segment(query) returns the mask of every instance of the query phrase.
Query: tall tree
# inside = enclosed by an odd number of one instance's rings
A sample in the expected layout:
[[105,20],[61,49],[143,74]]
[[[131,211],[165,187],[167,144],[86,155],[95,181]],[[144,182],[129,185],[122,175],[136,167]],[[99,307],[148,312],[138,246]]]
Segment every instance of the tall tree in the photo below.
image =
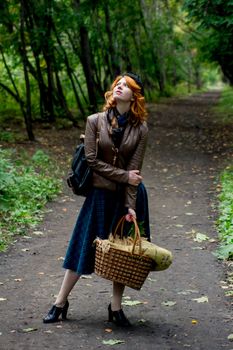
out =
[[[90,110],[94,112],[95,110],[96,112],[97,104],[95,89],[95,83],[93,77],[93,73],[94,61],[90,45],[88,31],[85,25],[84,19],[83,17],[79,17],[79,24],[78,22],[79,30],[80,42],[81,52],[80,57],[84,72],[86,79],[87,88],[90,102]],[[74,8],[77,13],[80,11],[80,0],[73,0]]]
[[25,8],[25,0],[21,0],[20,22],[20,35],[22,47],[21,51],[22,53],[22,59],[24,75],[26,92],[26,107],[25,122],[29,140],[34,141],[35,139],[32,128],[32,122],[31,101],[31,89],[28,70],[27,65],[27,52],[25,36],[25,17],[26,13]]
[[184,5],[189,13],[189,18],[193,18],[200,24],[199,28],[203,33],[203,41],[202,49],[208,59],[219,63],[225,76],[229,81],[232,86],[233,84],[233,4],[232,0],[185,0]]

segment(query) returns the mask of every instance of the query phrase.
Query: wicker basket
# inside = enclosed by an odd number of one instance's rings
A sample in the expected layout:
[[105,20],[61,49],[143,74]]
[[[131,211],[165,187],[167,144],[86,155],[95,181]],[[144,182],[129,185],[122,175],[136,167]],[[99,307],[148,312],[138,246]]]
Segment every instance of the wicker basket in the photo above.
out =
[[[131,252],[129,252],[111,247],[111,242],[110,244],[110,248],[108,251],[104,251],[101,244],[101,240],[97,239],[96,242],[95,270],[96,274],[106,279],[117,282],[121,283],[136,290],[140,290],[149,273],[153,268],[154,263],[152,259],[140,255],[140,248],[139,250],[139,254],[135,254],[134,252],[136,244],[141,246],[141,239],[139,229],[135,219],[134,221],[135,233],[134,241]],[[124,216],[119,222],[113,236],[115,236],[120,224],[122,229],[126,218]],[[121,238],[123,233],[123,228],[121,231]]]

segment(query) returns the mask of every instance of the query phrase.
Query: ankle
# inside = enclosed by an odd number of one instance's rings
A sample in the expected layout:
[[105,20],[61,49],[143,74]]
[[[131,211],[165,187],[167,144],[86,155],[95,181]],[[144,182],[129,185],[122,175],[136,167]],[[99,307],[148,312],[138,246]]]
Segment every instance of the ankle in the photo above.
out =
[[59,308],[63,308],[65,305],[67,301],[67,298],[64,302],[64,300],[61,300],[57,299],[54,304],[55,306]]
[[110,303],[110,307],[112,312],[121,310],[121,304],[117,303]]

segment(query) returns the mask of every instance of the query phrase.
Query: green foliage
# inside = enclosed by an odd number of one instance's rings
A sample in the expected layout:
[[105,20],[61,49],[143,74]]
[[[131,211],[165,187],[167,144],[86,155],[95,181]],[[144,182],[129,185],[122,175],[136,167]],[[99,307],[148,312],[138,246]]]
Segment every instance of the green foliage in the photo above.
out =
[[[131,223],[127,222],[126,225],[126,233],[128,228],[128,236],[131,236],[134,240],[135,236],[135,227],[133,223]],[[138,222],[138,225],[141,238],[142,237],[146,237],[145,231],[144,222]]]
[[[215,0],[211,2],[205,0],[185,1],[185,11],[182,6],[184,1],[162,0],[128,1],[120,2],[112,1],[92,1],[88,0],[76,1],[63,0],[55,1],[43,1],[29,0],[25,2],[4,0],[0,10],[0,93],[0,124],[3,112],[7,111],[8,123],[15,119],[17,115],[9,113],[12,108],[22,116],[18,123],[31,119],[26,131],[33,127],[33,122],[54,123],[60,128],[78,124],[78,119],[85,119],[91,104],[96,111],[98,103],[102,105],[104,101],[104,92],[108,89],[113,78],[122,71],[134,71],[141,75],[145,86],[147,100],[155,99],[159,96],[172,96],[177,87],[183,86],[189,92],[200,88],[206,83],[204,59],[229,64],[224,72],[226,77],[231,70],[233,48],[229,45],[232,35],[230,16],[231,1]],[[23,56],[22,41],[26,42],[26,57]],[[25,85],[25,70],[29,73],[29,84]],[[202,24],[201,28],[193,23],[193,19]],[[19,13],[23,14],[23,28]],[[192,20],[186,20],[187,11]],[[214,69],[211,78],[214,82]],[[3,134],[5,139],[10,135]],[[30,95],[30,101],[26,96]]]
[[221,175],[220,179],[222,188],[219,198],[220,203],[219,206],[219,217],[217,222],[220,238],[222,243],[220,247],[217,252],[217,256],[221,259],[233,259],[233,166],[226,168]]
[[0,129],[0,141],[9,142],[13,142],[15,139],[14,134],[10,131],[1,131]]
[[226,87],[221,94],[220,98],[217,105],[214,109],[215,114],[218,119],[222,124],[229,125],[233,125],[233,88],[229,87]]
[[200,34],[204,34],[200,38],[202,42],[201,48],[205,53],[206,57],[211,60],[219,63],[226,78],[233,84],[233,15],[232,17],[233,9],[233,5],[232,0],[185,0],[184,3],[186,10],[188,11],[189,17],[195,20],[199,23]]
[[4,250],[11,241],[14,234],[23,234],[27,228],[35,225],[41,220],[46,203],[54,198],[61,191],[61,185],[60,174],[54,165],[49,156],[45,154],[42,150],[38,150],[30,159],[25,153],[17,157],[14,150],[0,150],[0,250]]

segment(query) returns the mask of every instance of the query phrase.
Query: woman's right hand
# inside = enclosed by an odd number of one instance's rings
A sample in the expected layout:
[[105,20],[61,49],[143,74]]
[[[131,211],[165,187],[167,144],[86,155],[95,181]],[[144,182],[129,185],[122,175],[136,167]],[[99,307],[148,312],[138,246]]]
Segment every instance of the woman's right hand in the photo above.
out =
[[128,182],[130,185],[137,186],[141,183],[142,179],[142,175],[141,177],[140,172],[139,170],[130,170],[129,173],[129,177]]

